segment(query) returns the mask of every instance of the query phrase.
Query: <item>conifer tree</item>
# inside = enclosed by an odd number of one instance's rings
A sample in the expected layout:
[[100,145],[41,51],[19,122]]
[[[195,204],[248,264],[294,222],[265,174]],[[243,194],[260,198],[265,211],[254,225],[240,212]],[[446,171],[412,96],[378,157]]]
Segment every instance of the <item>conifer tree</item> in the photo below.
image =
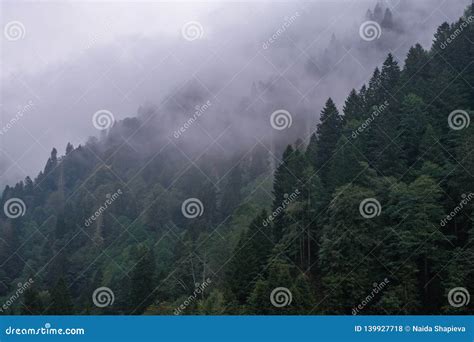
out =
[[131,281],[130,300],[129,302],[131,314],[140,314],[144,312],[146,308],[150,305],[154,298],[155,282],[155,260],[153,251],[149,250],[145,247],[141,247],[139,253],[139,258],[131,273]]
[[341,190],[336,192],[330,206],[328,224],[324,227],[319,254],[319,258],[322,275],[322,283],[326,291],[331,293],[322,304],[326,312],[345,314],[350,314],[354,305],[366,297],[367,289],[371,288],[373,282],[381,278],[379,265],[370,254],[382,238],[379,228],[383,219],[378,216],[367,218],[362,215],[359,209],[363,200],[370,198],[377,198],[376,194],[371,190],[355,185],[350,185]]
[[344,113],[343,119],[345,124],[351,120],[358,120],[362,117],[364,110],[362,100],[357,93],[355,89],[352,89],[347,98],[344,105],[343,110],[343,115]]
[[269,216],[263,210],[251,223],[248,230],[242,234],[236,247],[235,253],[231,260],[228,281],[229,286],[235,295],[237,300],[240,304],[244,304],[247,300],[257,280],[262,276],[265,269],[272,246],[271,237],[271,233],[269,226],[265,226],[264,223]]
[[318,139],[317,144],[317,149],[315,161],[315,169],[318,173],[323,183],[327,183],[327,179],[329,167],[329,163],[336,149],[337,142],[342,134],[342,119],[334,103],[330,97],[326,103],[324,108],[321,113],[320,119],[321,121],[317,127],[317,135]]
[[399,128],[399,141],[404,153],[404,159],[408,167],[411,167],[418,160],[419,152],[420,137],[422,137],[427,123],[427,114],[425,111],[426,106],[422,100],[422,99],[415,95],[409,94],[404,99],[401,108],[401,116],[402,116]]
[[55,315],[68,315],[74,313],[74,309],[69,289],[63,277],[60,277],[58,281],[51,291],[50,295],[51,297],[51,302],[48,308],[48,313]]
[[336,147],[336,152],[330,164],[329,181],[329,188],[333,190],[340,186],[357,181],[358,177],[364,168],[362,163],[365,159],[354,145],[354,143],[344,136],[341,136]]

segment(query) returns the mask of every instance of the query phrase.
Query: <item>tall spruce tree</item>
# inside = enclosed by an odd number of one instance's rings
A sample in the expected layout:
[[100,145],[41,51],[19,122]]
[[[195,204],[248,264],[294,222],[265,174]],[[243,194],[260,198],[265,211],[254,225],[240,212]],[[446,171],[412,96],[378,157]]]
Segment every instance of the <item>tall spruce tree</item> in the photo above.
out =
[[50,294],[51,300],[50,306],[48,308],[48,314],[59,315],[69,315],[74,313],[74,309],[69,289],[63,277],[61,277],[56,284],[52,290]]
[[322,181],[326,184],[328,180],[329,163],[336,149],[337,142],[342,134],[342,118],[331,98],[329,98],[326,103],[321,113],[320,119],[321,121],[317,127],[317,137],[318,137],[316,154],[314,162],[315,171],[319,174]]
[[146,247],[141,247],[138,253],[138,260],[131,273],[131,284],[129,306],[130,314],[140,314],[144,312],[147,307],[151,304],[154,299],[155,292],[155,264],[154,253]]

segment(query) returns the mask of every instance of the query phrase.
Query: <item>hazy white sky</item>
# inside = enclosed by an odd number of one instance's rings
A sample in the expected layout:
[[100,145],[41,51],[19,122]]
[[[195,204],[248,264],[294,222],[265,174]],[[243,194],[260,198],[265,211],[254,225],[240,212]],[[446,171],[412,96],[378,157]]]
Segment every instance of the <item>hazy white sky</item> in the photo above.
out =
[[[267,82],[273,78],[281,78],[287,85],[275,99],[282,101],[298,102],[305,94],[312,102],[307,105],[311,112],[319,113],[321,99],[330,95],[341,101],[351,87],[358,87],[367,80],[375,65],[380,65],[383,55],[357,56],[349,43],[345,48],[349,52],[341,63],[346,69],[336,68],[334,75],[323,80],[311,76],[307,71],[308,62],[326,49],[333,33],[349,42],[359,42],[358,27],[367,9],[375,6],[376,0],[285,1],[74,1],[37,1],[1,0],[0,25],[3,31],[10,22],[21,22],[23,39],[7,40],[4,31],[0,38],[0,111],[0,131],[23,109],[23,116],[4,132],[0,133],[0,186],[24,178],[27,174],[34,177],[43,166],[53,146],[62,154],[68,140],[76,146],[98,132],[91,123],[92,114],[101,109],[111,110],[117,120],[136,115],[137,108],[144,103],[160,103],[162,99],[187,82],[194,81],[215,95],[219,90],[219,99],[225,108],[212,107],[231,116],[239,115],[233,103],[248,95],[253,82]],[[393,10],[394,17],[410,25],[400,38],[400,47],[393,52],[402,60],[408,46],[419,41],[427,48],[437,25],[445,21],[451,22],[459,17],[469,0],[444,1],[440,0],[385,0]],[[278,41],[268,49],[262,49],[262,43],[297,12],[298,18]],[[202,39],[187,41],[182,34],[183,25],[196,20],[203,27]],[[312,87],[315,94],[305,93]]]
[[162,1],[38,1],[2,1],[2,9],[1,20],[3,24],[12,21],[19,21],[25,25],[25,36],[21,44],[14,42],[4,42],[2,54],[2,72],[4,76],[10,72],[35,72],[51,63],[56,63],[73,58],[83,50],[94,45],[103,45],[111,42],[117,37],[138,35],[144,37],[151,37],[161,34],[176,38],[179,37],[182,25],[191,20],[196,20],[206,25],[206,15],[219,6],[219,2],[179,1],[168,2]]

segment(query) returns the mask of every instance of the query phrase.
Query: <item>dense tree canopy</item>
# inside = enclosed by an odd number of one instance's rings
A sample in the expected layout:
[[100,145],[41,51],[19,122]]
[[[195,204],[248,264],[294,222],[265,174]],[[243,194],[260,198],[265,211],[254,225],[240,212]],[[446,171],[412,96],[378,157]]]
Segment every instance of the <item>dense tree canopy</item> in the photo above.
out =
[[[180,314],[349,314],[355,309],[366,314],[412,314],[467,313],[474,305],[453,308],[446,297],[452,288],[464,287],[474,295],[474,194],[474,124],[453,130],[450,114],[456,111],[472,119],[474,107],[474,26],[470,25],[446,46],[447,41],[464,19],[451,25],[444,23],[437,29],[431,49],[425,50],[419,43],[410,49],[402,66],[391,53],[362,88],[350,92],[340,112],[333,100],[328,99],[320,115],[320,121],[305,143],[299,142],[286,148],[274,171],[271,165],[275,158],[261,145],[247,153],[226,159],[206,157],[190,166],[188,160],[169,150],[144,156],[122,143],[129,124],[117,124],[105,137],[74,148],[69,142],[62,157],[53,149],[44,169],[35,179],[28,178],[3,191],[1,205],[14,198],[21,199],[27,207],[24,215],[14,219],[3,213],[0,219],[0,296],[6,300],[16,292],[18,283],[33,276],[34,284],[5,312],[23,314],[172,314],[177,308]],[[388,28],[395,28],[391,12],[377,8],[366,15]],[[103,310],[92,301],[94,290],[101,287],[109,288],[109,307]],[[463,18],[474,14],[470,6]]]

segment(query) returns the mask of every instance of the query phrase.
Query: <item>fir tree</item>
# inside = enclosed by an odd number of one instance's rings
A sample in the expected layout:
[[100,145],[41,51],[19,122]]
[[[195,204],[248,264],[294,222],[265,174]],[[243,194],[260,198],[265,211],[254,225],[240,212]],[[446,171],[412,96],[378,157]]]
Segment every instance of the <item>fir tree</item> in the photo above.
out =
[[51,302],[48,308],[48,313],[55,315],[68,315],[74,313],[74,309],[69,289],[63,277],[61,277],[51,291]]
[[326,103],[324,108],[321,113],[320,119],[321,121],[317,127],[317,138],[318,136],[316,157],[314,163],[315,169],[320,176],[323,183],[327,183],[327,178],[329,167],[329,163],[335,151],[337,142],[342,134],[342,119],[333,101],[329,98]]
[[140,314],[144,312],[146,308],[150,305],[154,298],[155,282],[154,283],[155,267],[154,252],[143,246],[139,252],[139,258],[131,273],[131,281],[130,300],[129,302],[131,314]]

